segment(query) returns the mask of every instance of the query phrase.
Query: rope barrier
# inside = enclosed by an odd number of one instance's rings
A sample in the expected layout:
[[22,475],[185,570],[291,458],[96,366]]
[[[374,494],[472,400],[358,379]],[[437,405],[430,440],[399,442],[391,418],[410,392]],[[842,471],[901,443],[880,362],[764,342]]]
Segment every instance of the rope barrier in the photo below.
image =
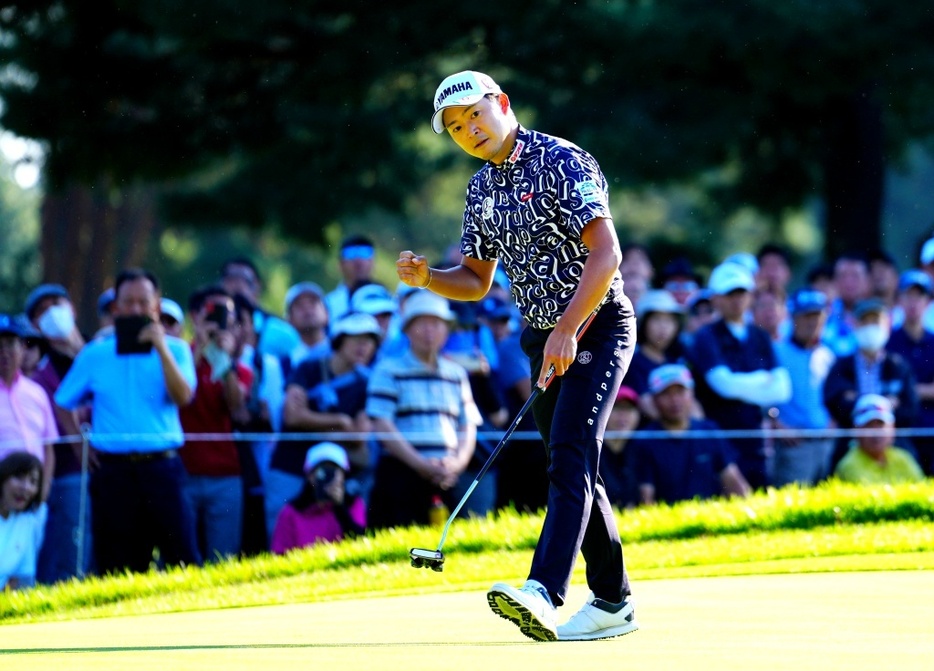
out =
[[[727,439],[753,439],[758,438],[781,439],[792,438],[809,439],[850,438],[888,434],[898,438],[934,438],[934,426],[890,429],[805,429],[689,430],[678,432],[659,430],[605,431],[605,439],[634,438],[650,440],[679,438],[686,439],[722,438]],[[358,441],[380,440],[392,438],[395,434],[375,432],[350,432],[320,431],[316,432],[268,432],[192,433],[180,434],[184,442],[257,441],[285,442]],[[88,428],[81,433],[43,442],[47,444],[76,444],[88,441],[92,447],[97,442],[137,444],[153,444],[155,438],[161,443],[167,439],[178,438],[178,434],[128,433],[98,433]],[[432,433],[407,433],[406,437],[414,443],[435,444],[438,437]],[[540,440],[542,436],[536,431],[517,431],[512,434],[512,440]],[[504,432],[496,430],[477,431],[477,438],[496,441],[502,438]],[[7,440],[0,442],[0,451],[7,449],[22,449],[22,441]]]

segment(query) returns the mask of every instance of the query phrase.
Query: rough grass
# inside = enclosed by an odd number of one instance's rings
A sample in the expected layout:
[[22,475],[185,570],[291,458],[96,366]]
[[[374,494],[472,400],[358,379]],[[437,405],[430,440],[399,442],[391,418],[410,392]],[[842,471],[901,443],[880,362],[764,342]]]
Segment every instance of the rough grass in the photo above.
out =
[[[0,594],[0,622],[29,621],[299,602],[373,594],[387,594],[462,589],[498,579],[523,578],[541,526],[541,517],[508,511],[487,519],[457,521],[451,528],[444,550],[446,561],[444,573],[411,569],[408,560],[409,547],[435,548],[439,535],[438,529],[418,528],[395,529],[347,542],[295,551],[284,557],[266,555],[246,560],[155,572],[94,578],[25,591]],[[868,488],[832,483],[813,489],[790,488],[762,493],[745,500],[718,500],[619,512],[618,520],[630,573],[637,579],[703,575],[934,567],[934,481],[923,484]]]

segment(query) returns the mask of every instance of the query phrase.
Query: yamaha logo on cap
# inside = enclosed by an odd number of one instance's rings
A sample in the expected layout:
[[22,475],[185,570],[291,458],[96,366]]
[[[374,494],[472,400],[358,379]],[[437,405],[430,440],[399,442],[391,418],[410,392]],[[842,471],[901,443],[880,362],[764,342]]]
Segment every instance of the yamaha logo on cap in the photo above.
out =
[[473,80],[471,79],[454,83],[443,89],[440,93],[435,102],[435,110],[439,109],[446,100],[451,96],[457,94],[461,94],[460,98],[466,95],[479,93],[475,89]]

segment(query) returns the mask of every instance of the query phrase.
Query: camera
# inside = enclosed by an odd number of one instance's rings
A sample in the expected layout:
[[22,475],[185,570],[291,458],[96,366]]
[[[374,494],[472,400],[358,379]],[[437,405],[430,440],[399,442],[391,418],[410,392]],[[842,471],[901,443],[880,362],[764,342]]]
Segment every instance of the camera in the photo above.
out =
[[325,488],[331,484],[335,478],[339,467],[332,464],[322,464],[315,468],[314,473],[315,483],[322,488]]
[[226,301],[216,300],[208,300],[205,304],[205,320],[217,324],[219,330],[227,330],[230,318],[230,307]]
[[142,343],[139,339],[140,332],[153,320],[147,315],[122,315],[116,317],[114,321],[114,327],[116,338],[116,351],[118,355],[141,354],[149,353],[154,345],[148,341]]

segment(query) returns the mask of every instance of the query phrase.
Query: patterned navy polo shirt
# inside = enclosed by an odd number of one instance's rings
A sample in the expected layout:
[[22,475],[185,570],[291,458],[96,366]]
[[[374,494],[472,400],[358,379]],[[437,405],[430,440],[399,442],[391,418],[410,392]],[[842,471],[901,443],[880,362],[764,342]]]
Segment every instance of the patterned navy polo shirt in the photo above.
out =
[[[566,140],[520,127],[513,151],[501,167],[488,163],[469,181],[460,251],[467,257],[485,261],[500,260],[511,283],[511,290],[520,312],[533,327],[541,329],[553,328],[576,291],[589,250],[580,238],[584,226],[597,217],[611,218],[608,202],[608,184],[597,162],[590,154]],[[622,281],[617,272],[608,295],[612,297],[622,292]]]

